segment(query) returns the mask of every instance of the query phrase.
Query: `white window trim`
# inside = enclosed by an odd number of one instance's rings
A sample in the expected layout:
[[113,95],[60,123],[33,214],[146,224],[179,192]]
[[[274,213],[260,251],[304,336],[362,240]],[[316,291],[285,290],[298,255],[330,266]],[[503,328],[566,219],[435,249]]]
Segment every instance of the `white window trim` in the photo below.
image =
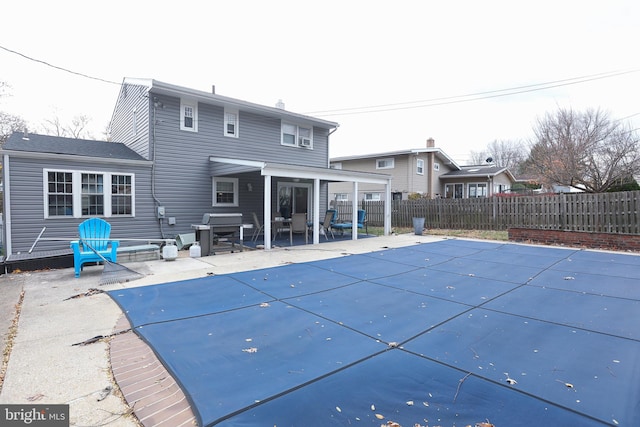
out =
[[[189,100],[181,99],[180,106],[180,130],[188,131],[193,132],[198,132],[198,105],[197,101],[193,101]],[[184,124],[185,111],[185,107],[191,107],[193,110],[193,127],[186,127]]]
[[[223,135],[227,137],[238,138],[239,136],[239,110],[224,109],[224,114]],[[230,133],[227,131],[229,122],[227,118],[227,114],[231,114],[235,115],[235,124],[234,128],[235,132],[234,133]]]
[[[476,195],[473,198],[484,198],[488,197],[488,186],[486,182],[475,182],[467,184],[467,197],[472,199],[471,194],[471,187],[475,187],[476,191]],[[479,186],[484,187],[486,193],[482,196],[478,196],[478,191],[477,191]]]
[[417,159],[416,168],[416,174],[420,175],[424,175],[424,169],[425,163],[424,159]]
[[[101,217],[135,217],[135,174],[129,173],[82,170],[51,169],[43,169],[43,211],[45,219],[51,219],[68,218],[71,216],[65,215],[58,215],[50,216],[49,211],[48,198],[49,194],[48,189],[48,172],[72,173],[72,190],[73,218],[88,218],[96,215],[82,215],[82,174],[95,174],[103,176],[103,202],[104,213]],[[112,204],[111,179],[113,175],[118,176],[131,176],[131,214],[121,215],[114,215],[112,212]]]
[[451,188],[451,194],[454,196],[451,198],[457,198],[455,197],[456,193],[456,186],[460,185],[462,190],[461,194],[461,198],[464,198],[464,184],[462,183],[447,183],[449,184],[445,184],[445,197],[448,193],[447,189]]
[[[298,147],[312,150],[314,145],[313,126],[298,125],[294,123],[288,122],[281,122],[281,145],[285,146],[294,147]],[[295,129],[294,137],[295,143],[291,144],[285,143],[284,138],[284,126],[293,126]],[[309,137],[310,141],[309,145],[307,146],[302,145],[302,136],[300,136],[300,128],[309,129],[310,133]]]
[[334,200],[339,201],[347,201],[349,200],[348,195],[350,194],[346,193],[335,193],[334,198]]
[[438,162],[434,162],[433,167],[433,168],[435,171],[439,171],[440,169],[440,164]]
[[[368,201],[380,201],[381,199],[381,193],[377,192],[374,192],[370,193],[364,193],[364,199]],[[370,198],[366,197],[370,195],[371,196]]]
[[[212,177],[212,206],[219,207],[235,207],[239,206],[239,178],[217,177]],[[234,189],[233,191],[234,195],[234,201],[231,203],[218,203],[216,200],[216,184],[219,182],[229,182],[233,183]]]
[[[376,159],[376,169],[392,169],[395,167],[395,163],[394,158],[379,158],[381,159]],[[390,165],[388,166],[386,166],[380,167],[380,162],[383,161],[390,161]]]

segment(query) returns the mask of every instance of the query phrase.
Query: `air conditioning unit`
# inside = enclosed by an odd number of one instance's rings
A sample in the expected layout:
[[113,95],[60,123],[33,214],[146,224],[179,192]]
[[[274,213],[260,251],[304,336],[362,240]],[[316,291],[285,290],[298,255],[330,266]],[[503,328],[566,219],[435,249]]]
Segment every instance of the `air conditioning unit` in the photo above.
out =
[[299,145],[302,147],[311,147],[311,139],[309,138],[300,138],[299,141]]

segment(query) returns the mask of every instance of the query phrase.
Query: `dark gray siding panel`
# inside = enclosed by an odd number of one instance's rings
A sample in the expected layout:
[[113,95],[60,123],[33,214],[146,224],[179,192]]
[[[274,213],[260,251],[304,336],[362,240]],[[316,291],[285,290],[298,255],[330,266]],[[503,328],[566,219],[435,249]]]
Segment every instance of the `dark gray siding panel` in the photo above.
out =
[[[146,87],[135,85],[123,84],[112,118],[111,127],[111,141],[124,143],[139,154],[146,159],[150,159],[150,149],[149,145],[150,137],[149,133],[150,125],[150,105],[153,105],[149,98]],[[134,110],[136,118],[136,132],[134,132]]]
[[[200,223],[204,212],[241,212],[245,223],[253,223],[251,212],[256,212],[262,219],[264,179],[258,171],[228,175],[239,179],[240,194],[238,207],[213,208],[212,167],[209,156],[238,159],[326,167],[328,148],[328,131],[314,128],[314,150],[280,145],[280,120],[274,119],[240,111],[239,138],[223,137],[223,108],[199,103],[198,108],[198,132],[180,131],[180,98],[157,95],[164,107],[157,112],[155,127],[151,132],[155,137],[155,194],[159,203],[165,207],[167,217],[176,217],[176,225],[171,228],[176,234],[193,232],[191,225]],[[251,183],[252,191],[248,191],[247,183]],[[277,179],[273,179],[274,189]]]
[[[89,164],[85,162],[56,161],[52,159],[46,163],[36,160],[10,157],[11,232],[13,253],[28,251],[43,227],[47,227],[43,237],[48,238],[58,237],[68,239],[77,237],[77,225],[87,218],[44,218],[44,194],[43,169],[53,169],[129,173],[135,174],[135,217],[115,217],[105,218],[112,226],[112,236],[119,238],[134,238],[147,239],[160,237],[160,230],[155,215],[155,209],[151,198],[150,171],[148,167]],[[61,249],[70,247],[68,241],[57,242],[43,241],[38,244],[36,249]]]
[[[181,150],[192,151],[201,156],[211,156],[321,167],[327,167],[328,151],[328,130],[314,127],[314,148],[310,149],[285,146],[281,145],[281,120],[242,111],[239,112],[239,138],[223,137],[223,124],[224,108],[200,103],[198,107],[198,132],[180,131],[180,99],[166,96],[154,95],[162,102],[163,108],[156,111],[155,136],[158,145],[172,144],[179,146]],[[163,150],[159,148],[157,155]]]

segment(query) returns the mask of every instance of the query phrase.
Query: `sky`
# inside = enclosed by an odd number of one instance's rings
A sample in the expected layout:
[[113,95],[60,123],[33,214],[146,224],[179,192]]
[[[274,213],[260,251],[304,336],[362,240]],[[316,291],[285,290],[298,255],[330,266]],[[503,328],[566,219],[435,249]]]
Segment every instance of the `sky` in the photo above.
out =
[[483,151],[491,141],[530,141],[537,120],[562,108],[603,110],[634,129],[640,126],[640,60],[638,54],[640,3],[636,0],[439,1],[283,0],[216,1],[129,0],[23,0],[3,3],[0,9],[0,81],[11,85],[0,101],[0,111],[20,116],[28,122],[31,131],[40,131],[44,122],[57,118],[69,124],[74,116],[85,115],[91,118],[89,130],[96,139],[102,139],[116,102],[119,86],[125,77],[148,78],[209,92],[214,84],[218,94],[272,107],[281,99],[287,110],[337,122],[340,126],[330,139],[330,157],[345,156],[425,147],[428,138],[460,164],[469,164],[471,152]]

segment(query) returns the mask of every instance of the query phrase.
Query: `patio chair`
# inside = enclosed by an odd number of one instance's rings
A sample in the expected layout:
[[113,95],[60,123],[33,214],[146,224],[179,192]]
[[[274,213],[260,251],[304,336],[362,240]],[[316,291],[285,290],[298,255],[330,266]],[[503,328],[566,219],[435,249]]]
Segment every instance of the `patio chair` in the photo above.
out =
[[328,240],[328,234],[331,232],[332,238],[336,239],[332,228],[334,224],[337,217],[337,210],[327,210],[325,216],[324,220],[321,224],[326,239]]
[[273,237],[272,240],[275,240],[279,236],[281,232],[290,232],[290,219],[283,217],[280,212],[274,212],[272,216],[272,221],[271,219]]
[[294,213],[291,219],[291,223],[289,228],[290,234],[290,244],[293,245],[293,234],[297,234],[304,233],[305,235],[305,244],[308,244],[308,226],[306,217],[306,213]]
[[260,223],[260,222],[256,213],[254,212],[253,212],[254,230],[252,237],[252,241],[256,241],[259,236],[261,232],[263,232],[264,225]]
[[[362,229],[363,227],[368,235],[368,228],[366,216],[366,210],[357,210],[357,229]],[[352,222],[346,222],[344,223],[334,223],[331,228],[340,230],[341,234],[344,234],[344,229],[354,229]]]
[[78,229],[80,239],[69,242],[74,254],[74,261],[75,277],[79,278],[84,264],[91,262],[100,262],[106,260],[117,263],[117,249],[119,245],[119,240],[110,239],[111,224],[99,218],[90,218],[79,224]]

